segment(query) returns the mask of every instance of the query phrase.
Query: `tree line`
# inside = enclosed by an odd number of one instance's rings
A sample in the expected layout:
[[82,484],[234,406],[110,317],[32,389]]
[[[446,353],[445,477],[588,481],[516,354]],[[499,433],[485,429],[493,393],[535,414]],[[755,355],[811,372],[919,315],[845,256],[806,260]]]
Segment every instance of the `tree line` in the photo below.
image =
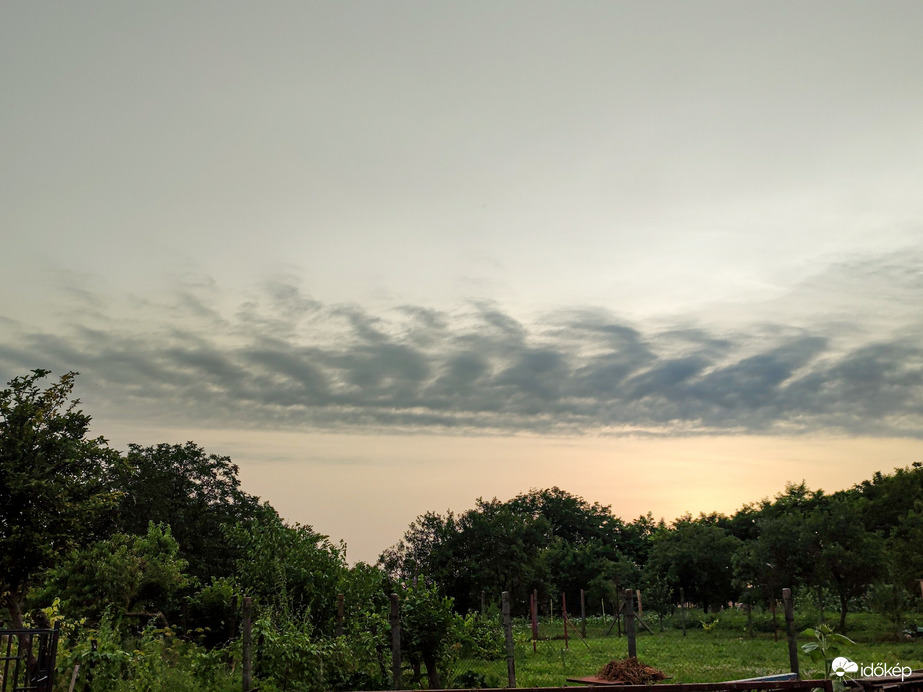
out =
[[502,640],[487,618],[471,616],[506,590],[522,615],[534,590],[545,603],[563,593],[575,604],[582,588],[591,602],[614,602],[616,589],[642,588],[646,608],[665,614],[683,597],[709,610],[738,600],[771,607],[784,586],[837,605],[842,632],[856,599],[874,597],[893,611],[908,601],[923,573],[923,465],[916,463],[831,495],[800,484],[730,515],[683,516],[669,525],[650,514],[625,522],[606,507],[556,488],[530,490],[507,501],[479,499],[473,509],[459,514],[429,512],[415,519],[399,543],[383,552],[377,565],[346,563],[345,548],[307,526],[287,523],[272,506],[241,489],[236,464],[195,444],[129,445],[126,452],[114,451],[103,438],[90,436],[90,419],[73,396],[76,373],[68,373],[47,385],[48,370],[37,370],[11,380],[0,395],[0,623],[14,629],[64,618],[98,634],[108,627],[128,634],[148,622],[179,632],[207,651],[226,647],[237,635],[240,598],[250,596],[256,606],[263,676],[295,676],[320,689],[376,689],[387,679],[389,593],[401,595],[405,650],[417,679],[423,665],[435,685],[448,655],[502,656]]
[[649,607],[662,615],[679,602],[680,594],[707,611],[733,603],[761,604],[773,610],[782,588],[791,588],[839,611],[839,630],[846,631],[849,608],[861,597],[867,597],[889,613],[898,612],[920,593],[919,580],[923,578],[923,463],[917,462],[888,474],[879,473],[852,488],[830,494],[793,483],[773,498],[746,505],[729,517],[718,513],[682,516],[669,525],[649,514],[626,523],[608,508],[557,488],[531,490],[506,501],[479,499],[474,508],[459,515],[429,512],[415,519],[400,542],[383,553],[379,563],[394,577],[436,584],[463,610],[476,608],[482,592],[494,594],[507,590],[521,609],[535,590],[542,604],[563,593],[569,603],[576,603],[582,588],[592,603],[615,602],[618,588],[641,588]]

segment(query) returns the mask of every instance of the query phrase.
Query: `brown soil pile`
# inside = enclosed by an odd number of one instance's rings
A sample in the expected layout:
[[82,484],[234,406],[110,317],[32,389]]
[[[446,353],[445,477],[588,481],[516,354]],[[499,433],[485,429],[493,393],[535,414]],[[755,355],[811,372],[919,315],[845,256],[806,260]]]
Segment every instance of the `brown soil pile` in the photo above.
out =
[[597,677],[606,680],[613,681],[617,680],[629,684],[647,684],[666,679],[666,675],[662,671],[642,663],[635,658],[627,658],[622,660],[612,660],[600,669],[597,673]]

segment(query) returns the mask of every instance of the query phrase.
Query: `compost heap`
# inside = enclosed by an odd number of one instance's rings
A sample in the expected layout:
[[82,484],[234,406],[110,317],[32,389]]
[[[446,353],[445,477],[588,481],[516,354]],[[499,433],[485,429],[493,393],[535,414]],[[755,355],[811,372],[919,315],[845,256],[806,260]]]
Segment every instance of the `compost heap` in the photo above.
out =
[[618,680],[628,684],[647,684],[666,679],[666,675],[662,671],[642,663],[635,658],[628,658],[621,660],[612,660],[601,668],[597,673],[596,677],[610,681]]

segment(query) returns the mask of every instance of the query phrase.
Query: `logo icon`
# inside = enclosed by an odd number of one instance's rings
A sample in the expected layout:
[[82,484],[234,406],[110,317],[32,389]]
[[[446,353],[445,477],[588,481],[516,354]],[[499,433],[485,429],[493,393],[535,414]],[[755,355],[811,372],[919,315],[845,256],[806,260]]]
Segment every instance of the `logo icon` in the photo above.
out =
[[831,668],[832,672],[836,674],[837,676],[842,677],[847,673],[854,673],[858,672],[858,664],[845,657],[837,657],[832,661]]

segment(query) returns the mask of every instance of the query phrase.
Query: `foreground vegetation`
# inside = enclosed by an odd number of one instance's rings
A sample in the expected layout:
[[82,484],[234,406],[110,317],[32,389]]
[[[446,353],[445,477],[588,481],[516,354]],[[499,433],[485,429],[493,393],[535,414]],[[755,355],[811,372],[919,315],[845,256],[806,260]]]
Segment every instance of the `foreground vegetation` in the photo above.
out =
[[[718,680],[786,670],[785,645],[771,640],[780,618],[776,602],[783,586],[793,589],[801,628],[828,618],[859,640],[854,657],[920,666],[919,640],[903,644],[901,631],[911,612],[921,610],[917,579],[923,575],[923,466],[919,462],[831,495],[799,485],[731,515],[683,516],[669,525],[648,515],[626,523],[608,508],[557,489],[533,489],[507,501],[483,500],[463,515],[428,513],[416,519],[400,542],[383,553],[377,565],[347,565],[344,547],[304,526],[287,524],[270,505],[243,491],[231,459],[208,453],[196,444],[131,445],[121,454],[88,433],[90,420],[72,396],[74,372],[43,388],[46,370],[13,379],[0,394],[0,624],[14,628],[60,624],[64,633],[58,664],[64,680],[78,663],[103,688],[117,690],[218,690],[241,688],[240,607],[244,596],[254,599],[255,675],[261,690],[384,689],[390,687],[389,593],[400,597],[405,680],[413,685],[482,684],[499,669],[505,680],[504,641],[496,609],[501,591],[509,591],[514,615],[527,616],[530,596],[537,593],[544,628],[550,628],[564,598],[574,613],[583,590],[590,612],[611,612],[622,588],[641,590],[645,615],[656,632],[639,640],[639,656],[681,680]],[[590,674],[609,659],[623,655],[623,639],[596,636],[565,648],[549,632],[534,654],[523,626],[517,633],[520,685],[561,684],[561,677]],[[678,613],[689,619],[686,638],[676,628]],[[678,611],[681,594],[689,608]],[[342,595],[343,618],[336,613]]]

